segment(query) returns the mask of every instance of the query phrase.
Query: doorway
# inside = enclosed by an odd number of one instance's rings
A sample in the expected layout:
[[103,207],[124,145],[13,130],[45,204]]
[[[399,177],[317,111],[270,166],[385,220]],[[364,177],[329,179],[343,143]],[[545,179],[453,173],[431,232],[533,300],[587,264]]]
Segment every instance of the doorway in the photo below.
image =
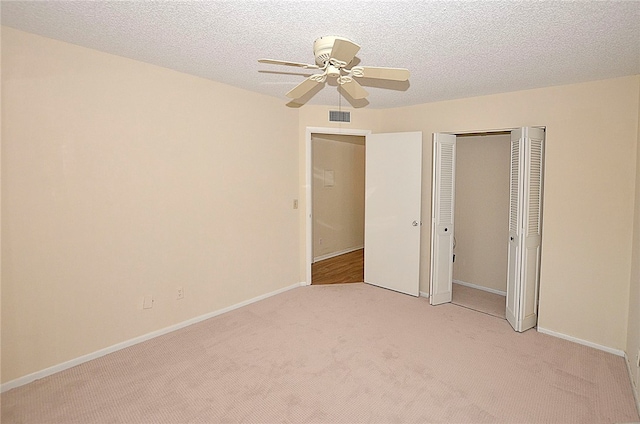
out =
[[314,260],[314,253],[313,248],[314,244],[313,233],[313,183],[314,173],[312,161],[312,135],[317,134],[328,135],[357,136],[366,137],[372,131],[359,129],[320,127],[307,127],[305,133],[305,202],[306,206],[305,227],[305,237],[306,241],[305,246],[305,281],[307,285],[312,285],[312,267]]
[[509,209],[510,147],[510,131],[478,134],[464,134],[456,136],[455,225],[453,255],[452,303],[474,310],[505,319],[506,284],[507,278],[507,248]]
[[[422,150],[423,140],[421,132],[388,133],[371,134],[370,130],[353,130],[306,127],[306,185],[306,280],[308,285],[312,282],[313,245],[313,207],[312,184],[313,178],[311,134],[357,135],[366,137],[365,164],[365,174],[364,282],[388,289],[415,296],[419,295],[421,191],[422,171]],[[335,174],[328,173],[327,180],[335,179]]]
[[312,262],[311,285],[364,282],[364,226],[365,184],[365,136],[358,135],[311,133],[311,163],[312,175],[311,184],[312,200],[311,204],[312,216]]

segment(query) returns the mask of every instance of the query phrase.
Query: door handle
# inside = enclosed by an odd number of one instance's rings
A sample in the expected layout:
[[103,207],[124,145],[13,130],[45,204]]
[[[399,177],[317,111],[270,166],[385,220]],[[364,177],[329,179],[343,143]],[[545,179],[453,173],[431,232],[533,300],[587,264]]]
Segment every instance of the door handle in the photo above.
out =
[[416,220],[415,219],[412,223],[412,227],[413,226],[415,227],[419,225],[418,221]]

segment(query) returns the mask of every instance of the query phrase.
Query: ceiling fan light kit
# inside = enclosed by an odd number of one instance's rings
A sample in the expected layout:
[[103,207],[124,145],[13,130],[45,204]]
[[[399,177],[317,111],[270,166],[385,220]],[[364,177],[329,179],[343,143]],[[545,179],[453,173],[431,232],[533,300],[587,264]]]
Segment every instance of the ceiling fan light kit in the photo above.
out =
[[351,63],[360,49],[359,45],[346,38],[337,36],[324,36],[315,40],[314,49],[315,65],[302,63],[269,59],[260,59],[259,63],[301,67],[305,69],[320,69],[322,73],[312,75],[288,92],[286,96],[295,100],[300,99],[316,88],[320,84],[324,83],[328,77],[335,78],[338,85],[351,97],[356,100],[363,99],[369,94],[354,78],[364,78],[397,81],[406,81],[409,77],[409,70],[402,68],[389,68],[356,66],[348,67]]

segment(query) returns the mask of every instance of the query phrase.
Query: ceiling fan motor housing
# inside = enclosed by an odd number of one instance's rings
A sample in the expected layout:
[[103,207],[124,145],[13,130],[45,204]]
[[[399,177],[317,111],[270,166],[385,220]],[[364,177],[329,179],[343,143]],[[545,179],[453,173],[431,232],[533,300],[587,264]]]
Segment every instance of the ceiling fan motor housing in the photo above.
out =
[[319,38],[314,41],[314,54],[315,60],[317,65],[323,67],[326,62],[331,58],[331,54],[334,44],[335,40],[338,39],[349,41],[347,38],[336,36],[324,36]]

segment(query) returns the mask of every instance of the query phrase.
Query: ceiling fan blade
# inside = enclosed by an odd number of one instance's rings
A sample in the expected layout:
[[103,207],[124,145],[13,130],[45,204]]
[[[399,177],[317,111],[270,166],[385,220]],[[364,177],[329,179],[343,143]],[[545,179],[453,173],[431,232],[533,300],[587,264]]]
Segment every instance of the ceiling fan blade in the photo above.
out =
[[356,54],[360,49],[360,46],[346,39],[336,38],[332,49],[330,57],[339,61],[344,62],[347,64],[351,62],[354,58]]
[[349,81],[343,83],[341,86],[353,99],[357,100],[362,99],[368,96],[368,92],[356,81],[350,78]]
[[298,99],[302,97],[308,93],[316,87],[320,82],[316,80],[311,77],[306,79],[287,93],[286,92],[286,96],[292,99]]
[[407,81],[410,74],[408,70],[403,68],[368,67],[353,67],[352,70],[353,76],[358,77],[398,81]]
[[269,59],[259,59],[258,62],[261,63],[290,66],[300,67],[308,69],[319,69],[319,66],[315,65],[295,62],[277,60]]

